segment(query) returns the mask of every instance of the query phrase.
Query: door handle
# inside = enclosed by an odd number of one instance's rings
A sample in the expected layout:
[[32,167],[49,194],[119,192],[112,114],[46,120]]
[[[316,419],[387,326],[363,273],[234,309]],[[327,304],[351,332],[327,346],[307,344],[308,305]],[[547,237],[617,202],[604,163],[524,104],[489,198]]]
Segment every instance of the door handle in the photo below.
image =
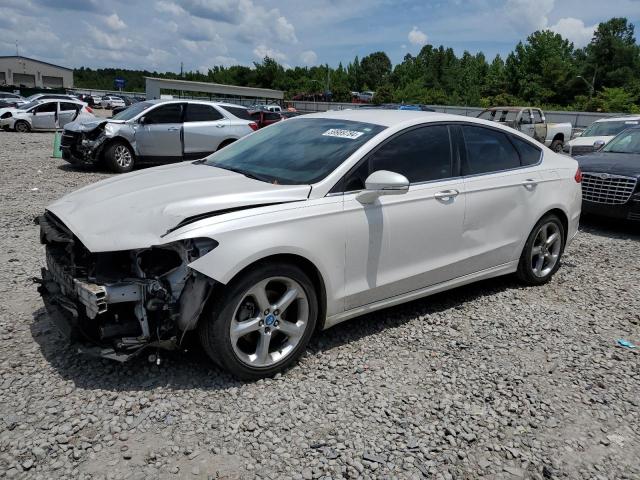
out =
[[536,184],[538,183],[536,180],[532,179],[527,179],[523,181],[522,184],[525,188],[533,188],[538,185]]
[[459,195],[459,191],[454,189],[450,189],[452,190],[447,190],[435,193],[433,198],[440,200],[448,199],[452,199]]
[[222,128],[226,125],[222,124],[216,124],[216,127],[218,128]]
[[177,131],[181,129],[178,127],[170,127],[166,130],[171,131]]

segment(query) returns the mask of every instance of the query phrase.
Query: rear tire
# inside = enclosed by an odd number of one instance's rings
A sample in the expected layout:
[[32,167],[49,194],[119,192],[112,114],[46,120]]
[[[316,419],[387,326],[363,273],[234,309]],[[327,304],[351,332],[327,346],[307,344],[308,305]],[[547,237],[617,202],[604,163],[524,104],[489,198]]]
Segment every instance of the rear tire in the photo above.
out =
[[133,152],[129,146],[125,142],[117,141],[110,144],[106,149],[104,153],[104,158],[106,166],[112,171],[118,173],[125,173],[131,171],[134,165],[135,159]]
[[230,282],[201,319],[198,326],[201,343],[208,356],[218,365],[240,379],[253,380],[271,376],[287,368],[300,357],[315,329],[318,313],[318,302],[316,292],[310,279],[298,266],[286,264],[258,264]]
[[557,153],[561,153],[563,150],[563,141],[561,140],[554,140],[551,145],[550,148],[552,150]]
[[16,132],[23,133],[27,133],[31,131],[31,127],[28,122],[21,120],[17,120],[14,125],[14,129]]
[[565,244],[565,233],[563,225],[559,218],[554,214],[547,214],[537,222],[528,238],[520,258],[516,275],[520,281],[528,285],[541,285],[548,282],[559,268]]

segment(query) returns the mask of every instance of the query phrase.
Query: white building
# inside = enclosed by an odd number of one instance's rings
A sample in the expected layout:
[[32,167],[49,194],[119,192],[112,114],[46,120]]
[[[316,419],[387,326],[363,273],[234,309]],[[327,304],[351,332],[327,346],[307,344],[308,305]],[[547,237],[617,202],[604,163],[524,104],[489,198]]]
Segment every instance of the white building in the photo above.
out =
[[13,56],[0,56],[0,85],[12,85],[16,87],[35,88],[73,88],[73,70],[68,68],[59,66],[38,60],[15,55]]

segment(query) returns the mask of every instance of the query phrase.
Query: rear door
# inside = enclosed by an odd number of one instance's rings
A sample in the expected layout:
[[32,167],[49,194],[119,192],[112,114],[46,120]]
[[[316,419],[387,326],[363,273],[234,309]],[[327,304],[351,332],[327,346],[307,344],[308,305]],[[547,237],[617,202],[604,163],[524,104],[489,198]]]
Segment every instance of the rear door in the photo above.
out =
[[144,115],[142,124],[136,130],[135,137],[140,160],[152,162],[164,162],[181,161],[183,157],[183,144],[182,135],[184,103],[171,103],[167,104],[161,104]]
[[[393,137],[373,152],[344,179],[344,216],[347,233],[345,284],[345,306],[347,310],[446,281],[458,276],[464,259],[462,232],[465,208],[464,187],[458,172],[457,150],[453,145],[449,127],[445,125],[430,125],[410,129]],[[373,204],[362,204],[357,199],[358,191],[364,188],[364,182],[368,175],[379,170],[389,170],[406,176],[411,184],[407,194],[379,197]]]
[[542,155],[541,150],[532,143],[497,129],[476,125],[462,125],[461,130],[465,146],[462,167],[466,200],[466,209],[464,225],[464,249],[468,257],[468,273],[473,273],[508,263],[519,258],[523,236],[527,236],[531,220],[537,213],[536,205],[541,201],[538,185],[541,181],[538,164]]
[[58,102],[54,101],[50,101],[38,106],[32,110],[32,128],[38,130],[50,130],[56,128]]
[[216,151],[221,143],[228,134],[229,121],[212,105],[193,103],[187,103],[184,124],[184,159],[197,159],[202,158]]
[[79,104],[68,102],[59,102],[58,123],[58,128],[63,128],[67,123],[71,122],[77,117],[79,110],[83,107]]

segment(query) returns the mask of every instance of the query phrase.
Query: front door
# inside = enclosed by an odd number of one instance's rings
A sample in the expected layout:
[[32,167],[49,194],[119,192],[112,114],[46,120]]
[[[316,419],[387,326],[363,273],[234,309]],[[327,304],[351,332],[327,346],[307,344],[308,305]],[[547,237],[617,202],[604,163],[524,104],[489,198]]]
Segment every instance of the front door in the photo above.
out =
[[35,130],[54,130],[57,126],[57,108],[58,102],[53,101],[51,102],[44,103],[32,109],[32,128]]
[[519,130],[527,136],[534,137],[534,126],[530,110],[528,109],[524,109],[520,112],[519,125]]
[[140,160],[145,161],[163,163],[182,160],[183,151],[182,130],[183,125],[182,121],[184,107],[183,103],[162,104],[145,114],[141,122],[136,128],[135,137]]
[[[345,309],[347,310],[446,281],[459,276],[460,265],[464,258],[462,246],[462,231],[465,207],[464,184],[458,173],[457,149],[452,148],[452,139],[448,125],[419,126],[394,136],[366,158],[344,181],[344,211],[347,234],[345,286]],[[408,194],[379,197],[373,204],[362,204],[357,200],[358,190],[362,189],[367,175],[379,170],[395,171],[407,177],[411,183]]]
[[536,205],[542,201],[540,187],[541,179],[537,164],[541,155],[540,150],[528,142],[505,132],[482,126],[463,125],[462,130],[466,149],[463,153],[462,172],[464,176],[466,207],[464,226],[464,248],[468,256],[467,267],[471,273],[499,266],[518,259],[521,253],[519,249],[528,232],[530,220],[535,217],[537,210]]
[[62,128],[68,123],[73,121],[77,118],[79,110],[83,107],[79,104],[68,102],[59,102],[58,123],[58,127]]

